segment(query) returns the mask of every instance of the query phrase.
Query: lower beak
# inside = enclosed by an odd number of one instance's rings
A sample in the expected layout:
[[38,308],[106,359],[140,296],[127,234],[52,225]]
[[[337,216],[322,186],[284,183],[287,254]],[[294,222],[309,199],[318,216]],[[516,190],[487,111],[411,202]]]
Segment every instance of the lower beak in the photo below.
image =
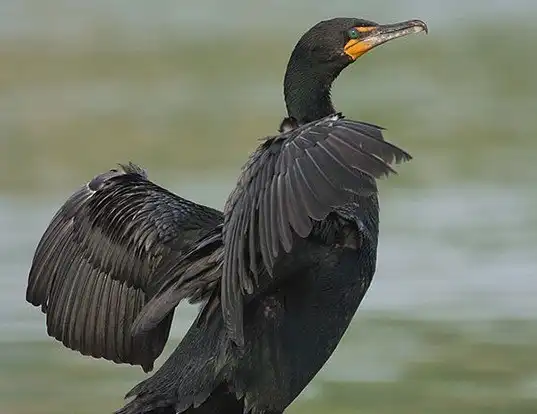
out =
[[346,54],[355,60],[368,51],[384,43],[397,38],[424,31],[428,33],[427,25],[422,20],[410,20],[404,22],[393,24],[376,26],[371,28],[364,37],[357,39],[350,40],[344,48]]

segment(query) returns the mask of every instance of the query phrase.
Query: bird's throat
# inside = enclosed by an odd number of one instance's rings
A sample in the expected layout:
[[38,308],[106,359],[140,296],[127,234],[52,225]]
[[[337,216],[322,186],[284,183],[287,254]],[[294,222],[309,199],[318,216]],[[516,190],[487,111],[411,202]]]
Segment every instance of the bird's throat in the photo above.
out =
[[284,95],[288,113],[288,116],[297,120],[299,125],[314,121],[329,115],[335,112],[330,95],[331,86],[340,71],[330,71],[325,67],[310,65],[306,59],[300,59],[293,53],[288,65],[284,80]]

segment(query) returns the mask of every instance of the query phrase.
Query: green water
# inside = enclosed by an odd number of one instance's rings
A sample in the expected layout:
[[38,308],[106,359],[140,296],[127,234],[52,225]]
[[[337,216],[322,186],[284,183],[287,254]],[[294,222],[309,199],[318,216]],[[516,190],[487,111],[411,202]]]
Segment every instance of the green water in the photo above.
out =
[[[34,247],[55,210],[78,185],[119,162],[132,160],[146,167],[154,180],[183,196],[221,208],[243,162],[262,136],[274,133],[284,112],[281,83],[286,60],[296,39],[311,23],[332,15],[356,15],[389,21],[421,17],[430,25],[430,35],[403,39],[371,52],[343,74],[334,87],[333,98],[346,116],[387,126],[386,137],[411,152],[415,160],[399,168],[400,175],[381,183],[381,234],[378,269],[372,288],[337,352],[288,412],[293,413],[405,413],[518,414],[537,412],[537,258],[537,204],[535,155],[537,151],[537,65],[535,20],[537,9],[527,1],[491,2],[482,11],[475,2],[387,2],[382,6],[364,2],[354,14],[355,2],[339,0],[329,4],[265,2],[256,7],[232,0],[221,10],[218,2],[143,1],[48,1],[0,2],[0,371],[0,412],[12,414],[111,412],[122,404],[122,395],[145,376],[140,370],[78,356],[47,337],[42,313],[23,302],[26,278]],[[195,309],[182,306],[176,318],[167,355],[193,320]]]
[[[326,413],[349,414],[358,412],[368,414],[409,413],[511,413],[524,414],[535,413],[537,388],[537,363],[535,359],[536,323],[507,320],[490,323],[468,323],[464,324],[420,322],[381,317],[360,318],[339,348],[335,356],[289,410],[290,413]],[[0,344],[2,359],[2,376],[0,380],[0,398],[8,413],[81,413],[111,412],[122,405],[121,395],[144,376],[142,372],[130,367],[120,367],[72,354],[52,342],[25,342]],[[171,351],[175,341],[167,349],[166,354]],[[341,379],[341,370],[347,375]]]

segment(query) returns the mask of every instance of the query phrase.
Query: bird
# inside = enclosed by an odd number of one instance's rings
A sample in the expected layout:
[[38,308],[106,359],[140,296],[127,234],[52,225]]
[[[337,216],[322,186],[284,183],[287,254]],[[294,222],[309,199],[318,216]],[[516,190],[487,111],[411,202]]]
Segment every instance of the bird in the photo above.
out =
[[25,299],[46,314],[47,334],[82,354],[140,367],[146,372],[151,372],[167,341],[176,305],[186,300],[200,307],[196,318],[172,354],[154,374],[137,385],[125,397],[129,399],[116,414],[207,414],[211,413],[280,414],[301,394],[336,349],[370,286],[376,269],[379,225],[378,179],[395,173],[394,165],[411,160],[411,154],[384,139],[383,128],[370,123],[350,120],[333,107],[330,88],[338,75],[366,52],[395,38],[429,30],[421,19],[383,25],[359,18],[339,17],[321,21],[306,31],[296,44],[290,56],[283,82],[287,116],[281,121],[277,133],[264,137],[242,168],[236,184],[221,211],[185,199],[151,182],[145,170],[130,162],[98,175],[73,194],[54,215],[36,248],[29,273]]

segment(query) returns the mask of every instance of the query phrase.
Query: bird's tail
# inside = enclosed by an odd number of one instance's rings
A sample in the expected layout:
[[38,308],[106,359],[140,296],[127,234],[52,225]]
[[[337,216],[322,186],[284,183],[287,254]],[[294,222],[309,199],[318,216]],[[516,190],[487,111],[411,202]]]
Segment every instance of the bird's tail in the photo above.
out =
[[185,336],[177,348],[163,365],[154,375],[135,386],[125,397],[135,397],[115,414],[173,414],[177,413],[194,414],[211,414],[215,413],[243,414],[243,403],[236,400],[235,394],[230,392],[222,379],[221,373],[225,359],[219,353],[224,352],[225,336],[222,320],[207,324],[194,324]]
[[203,404],[197,407],[192,406],[183,411],[177,411],[174,405],[169,405],[165,407],[156,407],[142,406],[138,404],[129,406],[131,403],[127,405],[117,413],[141,414],[139,413],[152,414],[174,414],[178,413],[185,414],[243,414],[244,410],[244,406],[242,402],[237,400],[234,395],[228,392],[222,388],[218,388],[205,400]]

